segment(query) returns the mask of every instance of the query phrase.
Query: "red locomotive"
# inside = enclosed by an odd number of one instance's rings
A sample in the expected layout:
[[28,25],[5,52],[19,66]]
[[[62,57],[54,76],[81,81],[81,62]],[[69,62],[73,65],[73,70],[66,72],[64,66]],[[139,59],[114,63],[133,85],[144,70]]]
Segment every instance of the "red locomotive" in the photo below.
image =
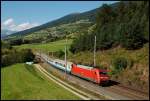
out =
[[107,74],[107,70],[103,70],[87,66],[81,65],[72,64],[71,74],[81,77],[85,79],[89,80],[98,84],[103,84],[109,81],[109,78]]
[[67,72],[68,73],[72,74],[85,79],[89,80],[98,84],[102,84],[106,83],[104,84],[108,83],[109,79],[109,75],[108,77],[107,72],[109,71],[100,69],[87,66],[76,64],[75,64],[71,62],[67,62],[67,68],[65,65],[65,61],[57,59],[53,59],[52,61],[46,59],[47,62],[53,66],[57,68]]

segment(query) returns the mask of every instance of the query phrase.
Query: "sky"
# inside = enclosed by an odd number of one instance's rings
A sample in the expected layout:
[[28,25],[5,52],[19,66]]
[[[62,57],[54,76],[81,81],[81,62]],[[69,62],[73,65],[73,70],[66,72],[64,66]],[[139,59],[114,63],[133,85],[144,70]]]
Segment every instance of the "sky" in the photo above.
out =
[[69,14],[72,13],[80,12],[80,13],[94,9],[100,7],[103,3],[111,4],[118,1],[1,1],[1,29],[7,29],[13,31],[20,31],[34,27],[48,22],[54,20]]

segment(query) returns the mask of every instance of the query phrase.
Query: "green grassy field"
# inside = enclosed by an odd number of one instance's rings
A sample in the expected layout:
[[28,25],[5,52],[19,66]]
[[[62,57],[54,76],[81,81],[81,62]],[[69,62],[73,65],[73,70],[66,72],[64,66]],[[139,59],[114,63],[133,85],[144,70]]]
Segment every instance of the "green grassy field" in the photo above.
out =
[[33,66],[31,66],[24,64],[17,64],[3,68],[1,68],[1,100],[16,100],[31,99],[29,100],[36,99],[43,99],[41,100],[48,99],[52,99],[56,100],[65,99],[72,99],[76,100],[81,99],[79,98],[73,94],[69,92],[63,88],[62,88],[53,82],[49,80],[50,81],[44,80],[46,79],[42,77],[41,74],[34,69]]
[[[48,51],[52,52],[60,50],[64,50],[66,43],[66,41],[64,40],[60,40],[58,41],[46,43],[40,44],[42,43],[38,44],[26,44],[18,46],[14,46],[15,48],[20,49],[28,48],[36,50],[40,50],[39,49],[43,51]],[[67,45],[69,50],[70,45],[72,42],[72,40],[67,40]]]

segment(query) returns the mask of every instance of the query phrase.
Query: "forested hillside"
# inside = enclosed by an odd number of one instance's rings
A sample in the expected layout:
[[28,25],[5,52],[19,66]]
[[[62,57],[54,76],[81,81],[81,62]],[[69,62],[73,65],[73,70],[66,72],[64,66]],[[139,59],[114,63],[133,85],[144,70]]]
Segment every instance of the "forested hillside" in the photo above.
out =
[[95,35],[97,38],[97,44],[96,49],[99,50],[103,50],[118,46],[120,46],[126,49],[137,49],[142,47],[144,43],[149,42],[149,2],[147,1],[140,1],[134,2],[136,1],[131,1],[127,3],[123,2],[120,2],[117,7],[113,8],[110,6],[106,4],[105,4],[102,6],[97,14],[96,20],[96,24],[91,27],[88,34],[80,35],[73,43],[70,50],[74,53],[77,52],[82,51],[89,50],[93,51],[93,47],[94,37]]
[[88,29],[88,33],[81,35],[73,41],[73,42],[70,47],[70,51],[75,55],[70,56],[70,61],[80,64],[93,66],[93,58],[94,40],[94,36],[96,36],[96,68],[104,68],[110,70],[110,77],[116,81],[118,81],[123,84],[126,85],[130,86],[134,88],[141,89],[144,91],[148,92],[149,86],[149,81],[148,83],[149,75],[149,68],[148,70],[149,64],[149,52],[148,54],[149,48],[149,1],[131,1],[129,2],[120,2],[117,7],[113,8],[110,6],[106,4],[103,5],[97,14],[96,20],[96,24],[95,24]]

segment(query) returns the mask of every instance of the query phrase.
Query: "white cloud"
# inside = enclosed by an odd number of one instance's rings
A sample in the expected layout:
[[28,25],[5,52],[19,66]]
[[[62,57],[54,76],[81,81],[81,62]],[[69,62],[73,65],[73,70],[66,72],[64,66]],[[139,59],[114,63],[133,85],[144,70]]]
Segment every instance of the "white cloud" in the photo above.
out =
[[12,26],[14,24],[14,20],[11,18],[7,19],[7,20],[3,22],[3,25],[8,26]]
[[1,24],[1,29],[7,29],[15,27],[15,24],[13,19],[11,18],[8,19]]
[[1,24],[1,29],[7,29],[13,31],[20,31],[28,29],[39,25],[38,23],[30,23],[28,22],[17,25],[15,23],[13,19],[11,18],[8,19]]
[[23,23],[18,25],[14,28],[11,30],[20,31],[24,30],[34,27],[39,25],[36,23],[30,24],[32,23],[27,22],[25,23]]

